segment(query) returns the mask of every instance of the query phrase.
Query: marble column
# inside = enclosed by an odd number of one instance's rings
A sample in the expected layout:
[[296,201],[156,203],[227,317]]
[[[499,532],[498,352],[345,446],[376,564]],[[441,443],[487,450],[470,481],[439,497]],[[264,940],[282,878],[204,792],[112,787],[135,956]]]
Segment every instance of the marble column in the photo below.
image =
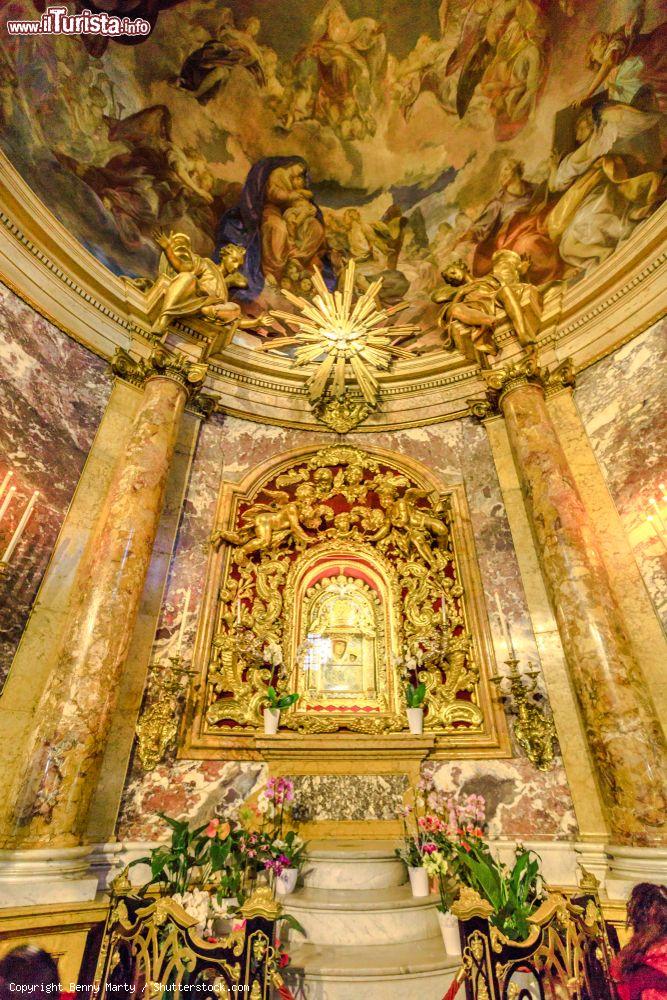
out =
[[145,388],[124,452],[118,462],[96,525],[79,564],[67,628],[60,638],[57,658],[34,716],[25,765],[4,803],[5,814],[0,843],[5,849],[66,848],[81,844],[91,798],[96,783],[113,712],[119,682],[129,645],[162,508],[166,481],[186,400],[205,378],[205,367],[159,348],[148,361],[137,362],[122,352],[116,360],[115,371]]
[[486,380],[503,415],[547,587],[580,706],[613,839],[620,844],[667,845],[667,748],[640,670],[636,662],[610,582],[595,531],[577,487],[545,402],[545,375],[530,361],[485,373]]

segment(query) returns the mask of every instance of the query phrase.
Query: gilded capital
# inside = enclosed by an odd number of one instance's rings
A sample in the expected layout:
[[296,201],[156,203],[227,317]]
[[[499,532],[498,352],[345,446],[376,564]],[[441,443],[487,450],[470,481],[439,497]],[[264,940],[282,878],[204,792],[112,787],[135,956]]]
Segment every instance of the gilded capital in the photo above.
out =
[[206,377],[207,365],[199,362],[194,362],[179,352],[171,352],[159,346],[148,358],[136,358],[122,348],[118,348],[110,364],[113,372],[116,376],[131,384],[143,387],[151,378],[160,377],[168,378],[177,382],[185,388],[189,395],[200,395],[199,390]]
[[484,397],[467,399],[470,414],[480,420],[484,420],[501,413],[501,405],[504,398],[511,390],[519,386],[531,384],[540,386],[548,397],[566,388],[573,387],[575,383],[574,365],[571,359],[567,359],[551,370],[540,368],[533,356],[526,356],[506,366],[480,371],[487,387]]
[[533,356],[527,356],[505,366],[488,370],[482,370],[481,374],[489,390],[498,395],[498,405],[502,402],[502,398],[512,389],[517,386],[531,383],[542,384],[543,374]]

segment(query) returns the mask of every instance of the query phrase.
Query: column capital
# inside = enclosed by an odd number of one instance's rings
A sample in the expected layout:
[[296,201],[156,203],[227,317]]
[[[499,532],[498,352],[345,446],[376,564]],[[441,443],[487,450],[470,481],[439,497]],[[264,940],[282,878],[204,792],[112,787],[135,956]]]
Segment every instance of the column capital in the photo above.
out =
[[204,421],[208,419],[212,414],[219,411],[219,397],[214,395],[199,391],[195,391],[190,397],[186,407],[186,411],[194,413]]
[[534,357],[528,356],[504,366],[480,371],[487,386],[485,396],[467,400],[470,414],[478,419],[483,420],[502,414],[501,403],[511,390],[522,385],[539,385],[547,397],[575,385],[575,376],[573,362],[569,357],[552,369],[541,368]]
[[200,395],[199,391],[205,379],[208,367],[205,363],[193,361],[179,352],[171,352],[161,347],[157,347],[148,358],[136,358],[124,349],[118,348],[110,363],[112,371],[116,376],[134,385],[142,387],[152,378],[161,377],[175,381],[184,387],[189,396]]

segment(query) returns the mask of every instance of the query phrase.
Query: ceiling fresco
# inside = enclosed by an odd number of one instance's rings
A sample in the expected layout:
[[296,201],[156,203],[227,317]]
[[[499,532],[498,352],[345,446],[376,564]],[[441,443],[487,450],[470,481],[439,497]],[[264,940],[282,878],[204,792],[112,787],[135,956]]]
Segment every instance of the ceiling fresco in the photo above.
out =
[[[131,276],[154,275],[160,253],[152,235],[158,227],[186,232],[198,253],[211,256],[226,242],[244,245],[246,285],[234,293],[251,312],[279,302],[282,288],[307,297],[316,265],[330,288],[351,256],[362,286],[382,274],[384,305],[406,298],[411,306],[401,319],[432,327],[438,308],[431,298],[447,265],[461,258],[477,276],[489,271],[493,252],[504,247],[529,256],[528,280],[540,285],[579,278],[605,259],[664,200],[663,163],[667,73],[667,13],[658,1],[603,3],[581,0],[294,0],[288,6],[268,0],[241,0],[233,6],[198,0],[104,0],[99,9],[132,13],[143,7],[154,27],[149,37],[128,43],[91,36],[10,37],[3,31],[0,43],[0,146],[28,183],[76,237],[114,272]],[[19,0],[1,5],[6,17],[37,18],[44,5]]]

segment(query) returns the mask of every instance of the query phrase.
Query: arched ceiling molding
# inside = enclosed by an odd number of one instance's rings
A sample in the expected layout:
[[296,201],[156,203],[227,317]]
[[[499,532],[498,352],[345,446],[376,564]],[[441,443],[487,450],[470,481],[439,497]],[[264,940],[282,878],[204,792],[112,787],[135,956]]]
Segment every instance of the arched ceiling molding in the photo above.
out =
[[[147,356],[153,345],[143,292],[112,273],[71,235],[26,184],[4,155],[0,155],[0,279],[29,304],[73,338],[102,357],[110,358],[118,347]],[[667,312],[667,206],[665,202],[608,260],[568,289],[553,288],[547,293],[539,341],[540,364],[549,365],[570,356],[579,371],[634,337]],[[482,393],[484,386],[477,369],[455,353],[436,352],[395,364],[390,372],[380,376],[383,406],[360,427],[358,432],[408,427],[458,418],[468,413],[466,400]],[[310,412],[303,373],[292,368],[289,359],[233,344],[211,363],[206,390],[216,394],[224,411],[253,420],[303,428],[322,429]],[[196,357],[200,334],[183,324],[170,334],[170,344]]]

